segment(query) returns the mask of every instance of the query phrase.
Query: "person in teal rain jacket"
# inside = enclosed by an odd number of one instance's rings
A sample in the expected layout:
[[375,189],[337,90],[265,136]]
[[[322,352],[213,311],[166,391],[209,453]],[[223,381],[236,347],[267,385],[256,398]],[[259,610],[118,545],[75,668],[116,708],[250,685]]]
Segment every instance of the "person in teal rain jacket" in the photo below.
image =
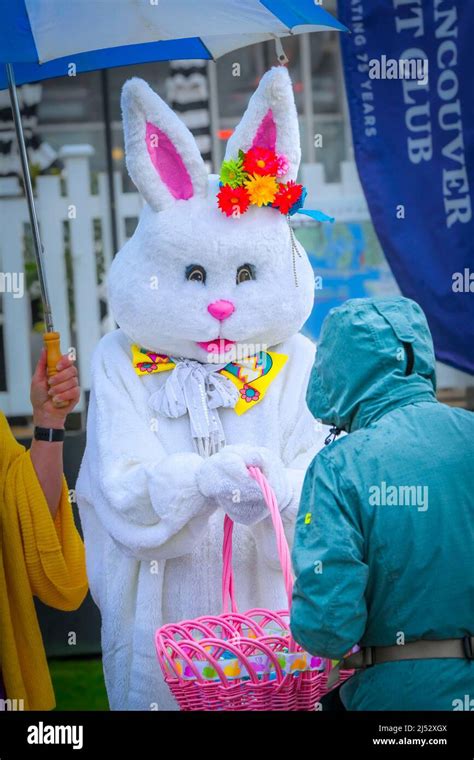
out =
[[[439,403],[435,396],[435,360],[430,332],[421,308],[411,300],[401,297],[390,299],[354,299],[331,311],[324,322],[307,394],[308,405],[315,417],[347,433],[326,446],[314,459],[305,477],[292,553],[296,576],[291,617],[291,630],[296,640],[309,652],[339,661],[356,643],[363,647],[385,647],[419,641],[458,639],[449,645],[465,657],[431,657],[382,662],[359,670],[339,689],[343,706],[349,710],[474,710],[474,658],[474,607],[474,414]],[[382,650],[375,650],[375,661]]]

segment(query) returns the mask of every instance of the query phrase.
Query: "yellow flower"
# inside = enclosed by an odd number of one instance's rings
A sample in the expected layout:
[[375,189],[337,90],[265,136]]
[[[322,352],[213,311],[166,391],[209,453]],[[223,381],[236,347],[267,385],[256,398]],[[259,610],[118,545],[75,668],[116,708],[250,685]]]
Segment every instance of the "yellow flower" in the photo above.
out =
[[274,177],[267,175],[262,176],[256,175],[250,175],[249,179],[245,182],[245,187],[247,188],[250,198],[251,203],[260,207],[273,202],[274,199],[278,191],[278,185],[276,180]]

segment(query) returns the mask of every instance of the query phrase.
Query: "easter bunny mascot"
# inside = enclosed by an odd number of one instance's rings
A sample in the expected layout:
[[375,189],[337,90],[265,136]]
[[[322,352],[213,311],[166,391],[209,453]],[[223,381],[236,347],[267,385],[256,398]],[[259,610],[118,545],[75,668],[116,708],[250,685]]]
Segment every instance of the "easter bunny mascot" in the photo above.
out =
[[[86,544],[90,588],[102,615],[103,664],[111,709],[177,709],[162,679],[154,648],[154,631],[163,624],[222,611],[220,589],[224,514],[234,519],[234,563],[238,606],[243,610],[260,605],[279,610],[287,605],[272,526],[260,489],[248,472],[247,465],[259,466],[274,489],[290,541],[305,471],[324,437],[306,407],[305,392],[315,352],[311,342],[298,333],[313,308],[314,278],[307,256],[290,229],[283,196],[281,208],[260,207],[277,180],[257,174],[278,155],[279,177],[291,200],[300,158],[298,124],[291,83],[286,69],[280,66],[266,73],[228,144],[225,164],[230,183],[222,188],[216,176],[208,176],[192,134],[143,80],[132,79],[124,85],[122,103],[128,171],[146,202],[135,233],[114,259],[108,278],[110,305],[119,328],[103,337],[95,352],[86,451],[76,489]],[[246,191],[231,189],[242,170],[242,156],[250,151],[246,158],[255,165]]]

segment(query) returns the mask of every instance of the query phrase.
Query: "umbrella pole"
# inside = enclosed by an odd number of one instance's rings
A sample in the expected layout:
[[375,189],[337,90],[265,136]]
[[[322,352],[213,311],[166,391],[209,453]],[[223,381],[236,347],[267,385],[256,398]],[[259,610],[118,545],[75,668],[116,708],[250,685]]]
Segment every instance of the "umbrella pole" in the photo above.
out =
[[45,322],[46,332],[44,336],[44,340],[47,351],[47,369],[48,377],[57,373],[56,367],[61,355],[59,333],[54,331],[51,308],[45,275],[43,252],[34,198],[25,140],[15,80],[13,65],[7,62],[6,69],[14,124],[18,143],[25,193],[27,201],[32,232],[34,252],[36,262]]
[[100,71],[101,81],[101,87],[104,123],[104,132],[106,155],[107,176],[110,202],[110,220],[112,243],[112,257],[115,256],[119,249],[117,222],[116,199],[114,177],[114,168],[112,152],[112,147],[113,143],[112,139],[111,120],[109,100],[109,83],[108,70],[104,69]]

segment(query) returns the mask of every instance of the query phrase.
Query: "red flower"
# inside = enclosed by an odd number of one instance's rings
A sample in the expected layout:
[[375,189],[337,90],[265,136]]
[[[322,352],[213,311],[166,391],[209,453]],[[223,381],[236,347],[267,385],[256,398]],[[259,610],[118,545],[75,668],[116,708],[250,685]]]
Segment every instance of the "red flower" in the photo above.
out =
[[293,181],[290,181],[286,183],[280,183],[278,192],[273,202],[273,206],[278,208],[282,214],[287,214],[291,208],[299,199],[303,190],[303,185],[297,184]]
[[230,185],[223,185],[220,190],[217,196],[218,200],[218,205],[222,212],[229,216],[243,214],[247,210],[250,203],[249,193],[245,187],[241,187],[231,188]]
[[258,147],[249,149],[244,155],[243,162],[244,171],[252,175],[256,174],[261,176],[268,175],[276,176],[278,168],[278,159],[276,153],[269,149]]

